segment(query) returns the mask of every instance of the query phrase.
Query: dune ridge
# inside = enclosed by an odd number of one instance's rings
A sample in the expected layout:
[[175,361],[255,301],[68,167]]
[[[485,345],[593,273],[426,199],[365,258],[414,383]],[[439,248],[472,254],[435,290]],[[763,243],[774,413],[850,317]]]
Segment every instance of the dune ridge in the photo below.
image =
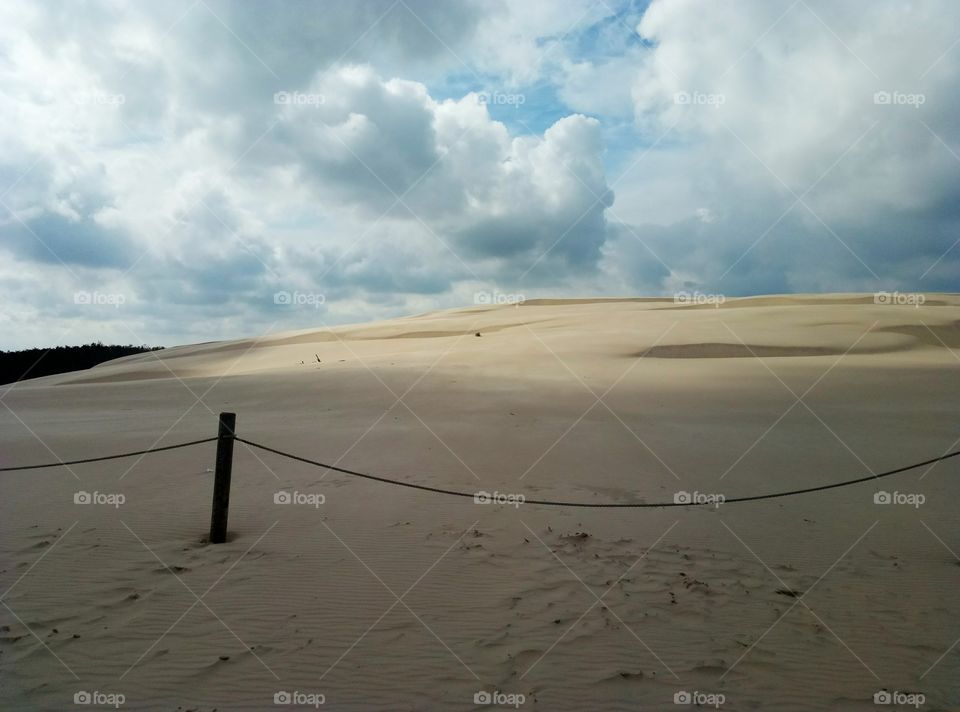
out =
[[[364,368],[364,364],[420,365],[423,358],[437,358],[449,351],[454,360],[484,374],[519,368],[537,343],[532,334],[562,338],[552,348],[564,358],[615,359],[623,354],[654,359],[699,359],[821,357],[906,354],[924,348],[953,348],[960,345],[960,296],[928,294],[921,308],[874,303],[872,295],[798,295],[730,299],[718,306],[679,305],[662,298],[535,300],[495,307],[455,309],[374,323],[265,335],[260,338],[182,346],[105,363],[86,373],[69,375],[56,381],[67,385],[159,378],[191,378],[273,372],[280,374],[316,366],[317,356],[327,368]],[[672,324],[674,328],[664,336],[656,329]]]

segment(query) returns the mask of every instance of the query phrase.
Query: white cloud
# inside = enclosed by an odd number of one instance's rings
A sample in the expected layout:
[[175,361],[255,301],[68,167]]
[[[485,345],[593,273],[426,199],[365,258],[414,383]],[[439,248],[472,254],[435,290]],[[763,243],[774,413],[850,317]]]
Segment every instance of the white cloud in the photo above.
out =
[[[0,246],[7,261],[0,268],[3,323],[27,345],[69,323],[90,339],[120,318],[158,338],[192,340],[257,333],[278,318],[287,327],[458,304],[483,285],[530,294],[649,293],[695,285],[733,293],[799,289],[958,288],[960,248],[949,251],[958,233],[960,46],[953,45],[960,6],[944,0],[909,5],[893,0],[844,2],[743,0],[734,4],[655,0],[642,15],[627,2],[370,2],[285,3],[283,11],[227,0],[166,3],[6,3],[0,9],[0,202]],[[85,315],[68,300],[73,291],[98,285],[130,294],[128,311]],[[327,291],[324,309],[304,315],[274,309],[274,290]],[[510,109],[478,102],[477,91],[519,93],[524,106]],[[299,100],[277,105],[276,92],[298,92]],[[890,104],[874,104],[874,92],[891,92]]]
[[[162,100],[163,112],[151,118],[141,105],[157,101],[140,87],[118,103],[88,102],[78,105],[48,102],[29,92],[37,87],[36,67],[57,79],[54,94],[67,94],[76,83],[105,94],[116,90],[75,54],[52,53],[28,41],[23,66],[13,66],[3,99],[22,108],[5,130],[11,141],[26,136],[32,152],[11,166],[10,175],[34,162],[33,175],[16,185],[6,200],[16,214],[4,218],[5,246],[28,270],[30,262],[62,260],[78,288],[109,284],[129,295],[126,312],[106,315],[129,320],[149,314],[160,320],[184,322],[184,308],[203,319],[212,307],[249,312],[260,324],[272,315],[290,319],[290,313],[268,314],[274,290],[300,288],[332,292],[329,304],[382,304],[387,293],[400,311],[408,296],[452,294],[457,283],[493,281],[531,266],[540,255],[556,279],[595,268],[605,236],[604,208],[610,202],[600,158],[603,148],[598,121],[573,114],[538,136],[512,136],[475,95],[435,100],[423,83],[397,77],[382,77],[369,65],[338,64],[319,70],[300,85],[280,85],[296,99],[280,104],[256,86],[235,85],[252,111],[248,117],[226,108],[212,113],[206,97],[176,93]],[[158,39],[143,29],[134,43],[154,46]],[[163,72],[176,76],[184,71],[165,56]],[[157,90],[165,93],[176,81],[168,78]],[[59,306],[45,305],[52,321]],[[23,316],[37,304],[21,304]],[[158,58],[149,52],[141,65]]]
[[[948,236],[956,226],[953,211],[942,209],[958,197],[956,148],[960,134],[954,119],[960,98],[957,89],[959,56],[949,53],[960,18],[960,6],[947,1],[908,5],[896,2],[843,3],[746,1],[734,4],[654,1],[636,28],[654,47],[640,62],[633,90],[638,126],[650,137],[669,132],[665,143],[627,177],[620,198],[650,204],[649,220],[634,208],[631,222],[680,225],[704,206],[726,218],[712,221],[713,230],[700,238],[715,258],[695,273],[706,283],[717,280],[800,196],[804,199],[764,238],[781,246],[765,253],[772,274],[782,271],[781,288],[815,289],[835,279],[834,287],[909,280],[918,287],[922,271],[907,269],[895,241],[908,242],[926,253],[918,262],[928,266],[951,245]],[[800,255],[827,245],[846,271],[809,263]],[[754,273],[735,271],[724,279],[734,289],[762,289]],[[897,93],[905,103],[875,104],[875,92]],[[665,204],[649,197],[669,192]],[[889,225],[899,225],[900,235],[889,235]],[[680,260],[677,271],[692,271]]]

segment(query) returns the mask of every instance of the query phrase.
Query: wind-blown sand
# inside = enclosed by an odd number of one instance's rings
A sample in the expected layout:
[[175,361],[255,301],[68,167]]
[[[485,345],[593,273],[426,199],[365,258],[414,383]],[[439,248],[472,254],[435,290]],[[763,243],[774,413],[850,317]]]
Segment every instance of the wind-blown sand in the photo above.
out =
[[[960,558],[960,458],[872,483],[783,499],[697,508],[584,510],[484,504],[356,479],[236,444],[228,544],[207,546],[214,447],[212,443],[143,457],[44,470],[0,473],[3,627],[0,637],[0,708],[14,710],[71,709],[75,692],[123,693],[128,710],[272,710],[277,691],[324,695],[326,710],[483,710],[473,699],[478,690],[524,694],[523,710],[671,710],[677,693],[722,694],[726,710],[869,710],[878,691],[924,694],[924,710],[960,708]],[[874,304],[871,295],[805,295],[729,300],[718,308],[676,305],[666,300],[550,300],[440,312],[370,324],[196,345],[128,357],[85,371],[15,384],[0,400],[0,466],[88,457],[215,435],[217,412],[235,411],[241,437],[346,467],[437,487],[596,502],[671,501],[677,491],[736,496],[825,484],[924,460],[960,447],[960,296],[930,294],[921,308]],[[74,504],[75,491],[124,495],[123,505]],[[925,495],[923,505],[873,503],[878,491]],[[326,497],[323,505],[273,503],[279,490]]]

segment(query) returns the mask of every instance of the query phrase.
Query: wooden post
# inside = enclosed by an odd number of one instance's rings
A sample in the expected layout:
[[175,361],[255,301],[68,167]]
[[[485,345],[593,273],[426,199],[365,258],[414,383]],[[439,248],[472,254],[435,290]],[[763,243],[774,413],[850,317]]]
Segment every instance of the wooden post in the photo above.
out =
[[209,542],[213,544],[224,543],[226,540],[229,500],[231,480],[233,448],[236,422],[236,413],[222,412],[219,416],[219,429],[218,434],[211,522]]

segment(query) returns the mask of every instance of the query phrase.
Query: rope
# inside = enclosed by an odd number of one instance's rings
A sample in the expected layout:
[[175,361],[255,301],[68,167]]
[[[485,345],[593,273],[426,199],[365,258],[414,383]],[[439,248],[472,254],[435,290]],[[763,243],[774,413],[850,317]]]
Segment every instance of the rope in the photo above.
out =
[[123,458],[181,448],[213,441],[218,440],[217,436],[208,438],[197,440],[166,446],[105,456],[74,460],[70,461],[60,461],[51,463],[8,467],[0,468],[0,472],[37,469],[72,465],[116,459]]
[[[729,498],[723,500],[723,504],[779,498],[842,487],[890,476],[943,461],[960,455],[959,450],[921,462],[877,474],[830,484],[800,489],[757,495]],[[240,437],[235,437],[235,440],[259,449],[277,454],[287,458],[346,474],[390,484],[436,493],[473,499],[475,494],[396,480],[326,464],[263,445]],[[641,503],[595,503],[529,499],[525,499],[523,503],[550,506],[605,508],[656,508],[710,504],[716,502],[663,502]]]
[[[839,488],[891,476],[937,463],[960,455],[959,449],[928,460],[867,476],[824,485],[765,494],[727,498],[722,499],[722,504],[772,499]],[[459,491],[402,481],[340,467],[303,457],[242,438],[234,436],[235,440],[265,451],[308,464],[345,474],[394,485],[441,494],[473,499],[476,493]],[[0,468],[0,472],[4,472],[66,466],[124,458],[176,449],[216,441],[217,436],[171,445],[105,456],[51,463]],[[606,503],[574,502],[551,500],[525,499],[523,503],[547,506],[582,507],[591,508],[658,508],[717,504],[714,500],[691,502],[674,502]]]

